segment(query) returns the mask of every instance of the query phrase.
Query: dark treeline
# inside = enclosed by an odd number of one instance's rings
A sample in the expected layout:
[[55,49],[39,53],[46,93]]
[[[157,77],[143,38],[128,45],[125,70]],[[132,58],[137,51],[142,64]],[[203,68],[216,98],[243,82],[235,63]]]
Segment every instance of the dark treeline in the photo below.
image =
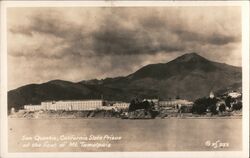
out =
[[145,101],[140,101],[140,100],[136,98],[137,99],[132,99],[130,103],[129,109],[128,110],[129,112],[134,111],[139,109],[143,109],[147,111],[153,110],[151,109],[154,107],[154,103],[152,102],[148,102],[147,100]]
[[[229,96],[227,96],[222,103],[221,100],[222,99],[214,98],[207,98],[205,97],[197,99],[194,103],[192,110],[193,113],[200,114],[207,114],[205,113],[210,112],[213,114],[217,114],[220,112],[222,113],[226,111],[227,108],[230,111],[241,110],[242,108],[242,102],[236,99]],[[220,101],[221,103],[221,104],[218,104]],[[240,100],[242,99],[240,98],[239,98]]]

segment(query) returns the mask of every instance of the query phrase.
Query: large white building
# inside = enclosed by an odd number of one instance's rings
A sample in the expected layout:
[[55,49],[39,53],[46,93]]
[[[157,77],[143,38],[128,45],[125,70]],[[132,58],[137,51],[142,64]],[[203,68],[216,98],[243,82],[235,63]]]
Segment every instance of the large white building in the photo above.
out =
[[77,111],[82,111],[80,110],[88,111],[93,110],[100,109],[104,106],[105,102],[102,100],[69,100],[65,101],[55,101],[43,102],[41,103],[42,109],[47,110],[60,110]]
[[121,102],[116,102],[110,106],[107,105],[107,101],[101,100],[101,99],[99,100],[75,100],[57,101],[47,101],[41,102],[41,105],[25,105],[24,108],[26,110],[32,111],[45,110],[57,110],[76,111],[84,111],[101,110],[112,110],[110,109],[123,110],[128,109],[129,105],[129,103]]

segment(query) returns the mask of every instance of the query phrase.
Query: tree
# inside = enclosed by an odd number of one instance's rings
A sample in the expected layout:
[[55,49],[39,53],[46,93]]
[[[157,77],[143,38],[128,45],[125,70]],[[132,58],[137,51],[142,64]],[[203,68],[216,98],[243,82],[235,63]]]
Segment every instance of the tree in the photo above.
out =
[[219,111],[222,112],[226,111],[226,108],[225,104],[221,104],[219,107]]
[[207,113],[206,112],[206,109],[208,109],[204,106],[206,105],[200,104],[194,104],[192,111],[192,113],[203,114]]
[[213,114],[217,114],[218,113],[217,110],[216,104],[218,101],[218,99],[214,98],[206,98],[205,97],[197,99],[194,103],[193,109],[193,113],[203,114],[207,113],[206,112],[208,108]]
[[128,109],[129,112],[134,111],[139,109],[143,109],[148,110],[146,111],[152,110],[152,106],[153,106],[155,105],[151,105],[150,102],[146,101],[148,100],[142,102],[137,99],[133,100],[135,99],[131,100],[129,107],[129,111]]
[[134,111],[135,109],[136,104],[136,100],[134,99],[132,99],[130,103],[128,111],[131,112],[129,111]]
[[242,108],[242,102],[238,102],[232,105],[234,106],[232,107],[234,111],[235,110],[241,110]]
[[154,106],[156,106],[154,102],[152,101],[149,103],[152,109],[153,109],[157,108]]
[[225,100],[226,107],[227,106],[230,110],[231,106],[231,101],[232,99],[229,95]]
[[208,104],[207,99],[208,98],[200,98],[198,99],[194,102],[193,109],[192,108],[193,113],[201,114],[205,114],[207,109]]
[[217,107],[216,105],[212,104],[212,106],[211,104],[209,108],[211,112],[213,115],[214,115],[218,114]]

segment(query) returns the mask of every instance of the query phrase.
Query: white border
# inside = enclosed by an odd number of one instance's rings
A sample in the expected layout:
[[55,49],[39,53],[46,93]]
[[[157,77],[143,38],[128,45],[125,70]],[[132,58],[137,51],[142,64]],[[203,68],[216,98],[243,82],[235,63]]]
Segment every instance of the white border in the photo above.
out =
[[[0,107],[1,111],[1,145],[1,153],[0,157],[70,157],[107,157],[111,158],[118,157],[134,157],[138,158],[165,157],[172,157],[188,158],[195,157],[193,158],[207,157],[226,158],[224,157],[235,158],[245,158],[249,157],[249,2],[245,1],[218,1],[214,2],[202,1],[198,2],[182,1],[170,1],[166,2],[162,1],[92,1],[7,1],[1,1],[1,46],[0,66],[1,81],[0,79],[1,105]],[[147,7],[158,6],[224,6],[242,6],[242,56],[243,78],[243,106],[243,115],[242,122],[243,150],[235,152],[230,151],[224,152],[216,152],[212,151],[204,152],[94,152],[87,152],[81,153],[77,152],[51,153],[53,152],[45,153],[8,153],[7,148],[8,144],[7,135],[8,128],[7,127],[7,48],[6,43],[7,39],[6,30],[6,11],[8,7],[75,7],[78,6],[86,6],[91,7],[104,6],[108,7],[129,6],[143,6]]]
[[242,124],[243,130],[242,128],[243,136],[243,150],[247,156],[248,158],[249,156],[249,132],[249,96],[250,98],[249,91],[249,50],[250,52],[249,45],[249,2],[245,4],[247,5],[242,6],[242,50],[242,66],[243,78],[242,82],[243,84],[242,88],[243,92],[243,105],[245,105],[243,108],[243,120]]

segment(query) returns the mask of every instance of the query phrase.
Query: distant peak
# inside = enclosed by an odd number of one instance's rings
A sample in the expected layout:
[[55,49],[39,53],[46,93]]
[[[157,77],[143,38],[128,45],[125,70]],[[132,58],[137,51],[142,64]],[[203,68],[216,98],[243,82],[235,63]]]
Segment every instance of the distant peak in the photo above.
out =
[[190,52],[192,53],[187,53],[181,56],[179,57],[183,57],[182,56],[185,57],[202,57],[195,52]]
[[67,83],[72,83],[69,81],[64,80],[56,79],[54,80],[52,80],[45,83],[49,83],[54,84]]
[[58,79],[54,79],[56,80],[51,80],[47,82],[49,83],[54,83],[63,82],[65,81]]
[[200,60],[205,61],[206,61],[208,60],[203,57],[199,55],[195,52],[190,52],[192,53],[187,53],[183,55],[178,57],[178,58],[175,59],[175,61],[183,62],[192,61],[202,61]]
[[195,52],[190,52],[192,53],[185,53],[187,54],[192,55],[196,55],[200,56]]

